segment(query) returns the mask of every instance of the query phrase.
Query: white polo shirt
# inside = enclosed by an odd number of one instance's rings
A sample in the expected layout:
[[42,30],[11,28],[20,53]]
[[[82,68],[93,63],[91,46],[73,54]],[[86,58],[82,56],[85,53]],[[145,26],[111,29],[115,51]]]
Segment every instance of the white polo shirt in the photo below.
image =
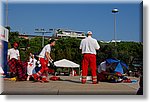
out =
[[51,48],[50,44],[47,44],[42,50],[40,54],[39,55],[40,58],[46,58],[46,54],[45,56],[46,52],[50,52],[49,53],[51,52]]
[[96,54],[96,49],[99,49],[100,47],[96,39],[95,39],[90,36],[87,37],[81,41],[80,45],[80,49],[82,49],[82,54],[88,53],[93,54],[97,55]]
[[106,71],[106,61],[103,61],[103,63],[102,61],[98,67],[98,73],[101,73],[102,71]]
[[18,60],[19,55],[20,57],[19,50],[17,49],[12,48],[8,50],[8,56],[10,56],[10,59],[14,58]]
[[37,67],[36,66],[36,62],[38,61],[34,58],[33,60],[31,57],[28,63],[28,64],[32,64],[33,68]]

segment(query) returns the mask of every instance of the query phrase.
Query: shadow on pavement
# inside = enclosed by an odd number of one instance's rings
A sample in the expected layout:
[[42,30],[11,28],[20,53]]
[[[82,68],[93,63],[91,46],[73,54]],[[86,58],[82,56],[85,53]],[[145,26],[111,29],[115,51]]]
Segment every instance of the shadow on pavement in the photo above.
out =
[[64,81],[76,83],[82,83],[80,81],[76,81],[67,79],[64,80],[62,79],[59,81]]

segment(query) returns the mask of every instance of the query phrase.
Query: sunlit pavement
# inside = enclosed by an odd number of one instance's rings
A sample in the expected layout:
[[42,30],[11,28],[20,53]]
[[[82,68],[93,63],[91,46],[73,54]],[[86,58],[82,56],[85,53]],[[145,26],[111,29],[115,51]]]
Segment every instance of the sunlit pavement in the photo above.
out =
[[[2,94],[10,94],[8,95],[15,94],[35,94],[46,95],[44,94],[53,95],[65,95],[63,94],[70,95],[82,95],[86,94],[91,95],[111,95],[122,95],[120,94],[127,95],[135,95],[139,87],[138,82],[139,84],[139,81],[135,83],[116,83],[100,82],[97,84],[92,84],[91,81],[87,81],[87,83],[85,84],[81,84],[80,79],[79,81],[79,76],[60,76],[61,80],[62,81],[51,81],[50,79],[49,83],[45,83],[29,81],[8,81],[4,81],[4,90]],[[139,78],[130,78],[133,79],[139,80]]]

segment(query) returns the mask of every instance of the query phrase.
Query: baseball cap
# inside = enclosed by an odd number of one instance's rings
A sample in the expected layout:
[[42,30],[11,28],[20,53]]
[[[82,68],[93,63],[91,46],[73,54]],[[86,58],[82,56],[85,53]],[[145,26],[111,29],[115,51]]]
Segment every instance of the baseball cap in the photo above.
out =
[[92,31],[88,31],[87,34],[92,34]]
[[16,42],[14,42],[13,46],[18,47],[18,43]]

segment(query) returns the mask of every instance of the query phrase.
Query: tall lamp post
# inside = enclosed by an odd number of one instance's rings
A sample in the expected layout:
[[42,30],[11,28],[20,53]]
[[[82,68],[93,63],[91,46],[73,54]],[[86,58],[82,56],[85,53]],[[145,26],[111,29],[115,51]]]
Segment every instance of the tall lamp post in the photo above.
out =
[[5,25],[7,28],[8,26],[8,0],[6,0],[6,16],[5,20],[6,18]]
[[52,33],[49,31],[45,31],[45,29],[41,28],[43,29],[35,29],[35,33],[42,33],[42,47],[44,47],[44,34],[47,33]]
[[114,35],[115,47],[116,45],[116,14],[119,12],[117,8],[113,8],[115,9],[112,9],[112,13],[114,14]]
[[56,37],[56,30],[58,29],[53,28],[55,29],[50,29],[48,30],[53,32],[53,37]]

